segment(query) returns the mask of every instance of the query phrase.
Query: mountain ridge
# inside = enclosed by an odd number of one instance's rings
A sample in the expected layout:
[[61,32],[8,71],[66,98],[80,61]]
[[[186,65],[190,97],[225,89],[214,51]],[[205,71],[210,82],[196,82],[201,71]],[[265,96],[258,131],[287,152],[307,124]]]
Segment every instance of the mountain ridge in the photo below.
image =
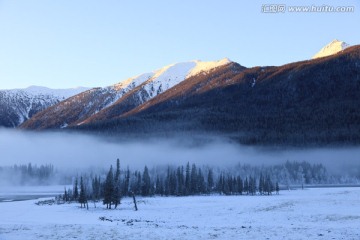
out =
[[[119,111],[115,106],[118,101],[122,101],[130,96],[133,100],[127,105],[122,107],[120,111],[124,112],[130,108],[141,104],[163,92],[173,87],[182,81],[186,80],[190,76],[196,74],[206,73],[209,69],[226,64],[231,61],[225,58],[218,61],[208,62],[204,62],[196,60],[187,62],[182,62],[168,65],[164,67],[149,73],[145,73],[110,86],[103,88],[94,88],[65,100],[55,106],[49,108],[44,112],[37,114],[34,119],[28,121],[21,127],[30,128],[58,128],[65,125],[70,126],[80,125],[86,122],[88,118],[97,119],[97,116],[102,119],[102,115],[97,113],[104,111],[108,114],[113,116],[113,111]],[[52,115],[57,117],[52,119]]]

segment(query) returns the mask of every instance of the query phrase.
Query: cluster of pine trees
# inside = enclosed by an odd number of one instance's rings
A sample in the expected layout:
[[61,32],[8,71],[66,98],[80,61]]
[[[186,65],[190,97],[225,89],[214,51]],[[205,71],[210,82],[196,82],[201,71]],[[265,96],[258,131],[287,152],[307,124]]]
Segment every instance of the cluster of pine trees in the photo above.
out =
[[108,209],[115,208],[119,205],[123,196],[133,196],[137,195],[146,196],[152,196],[156,195],[165,196],[186,196],[208,194],[243,195],[270,195],[274,192],[279,193],[279,184],[272,181],[269,175],[263,176],[262,174],[258,180],[252,176],[243,177],[239,175],[235,176],[228,173],[223,172],[216,177],[212,168],[201,168],[189,163],[185,166],[171,167],[167,167],[166,171],[154,171],[153,175],[145,165],[143,172],[137,171],[131,172],[129,168],[123,171],[120,168],[120,162],[118,158],[116,166],[115,174],[112,165],[105,177],[97,176],[90,177],[80,176],[80,185],[77,178],[75,179],[73,189],[66,189],[61,199],[66,202],[71,201],[78,201],[82,207],[88,206],[89,199],[95,203],[101,200]]
[[89,183],[89,178],[82,176],[80,178],[80,183],[78,183],[78,178],[75,178],[73,189],[65,189],[64,194],[59,198],[66,202],[77,201],[82,205],[80,206],[88,208],[88,200],[93,199],[94,203],[103,198],[103,203],[108,209],[112,209],[112,204],[116,208],[120,203],[121,197],[120,166],[120,162],[118,158],[117,162],[116,173],[114,175],[112,165],[110,168],[109,172],[108,172],[104,181],[102,181],[100,177],[94,176],[96,177],[91,178],[91,186]]

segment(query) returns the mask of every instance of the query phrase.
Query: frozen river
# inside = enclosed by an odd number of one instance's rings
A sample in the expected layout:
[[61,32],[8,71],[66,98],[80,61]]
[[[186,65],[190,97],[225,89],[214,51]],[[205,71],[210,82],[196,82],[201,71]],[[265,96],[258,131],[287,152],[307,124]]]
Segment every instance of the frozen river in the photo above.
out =
[[63,193],[64,191],[64,186],[56,185],[52,185],[50,186],[18,186],[12,187],[4,186],[0,186],[0,203],[3,202],[21,201],[41,198],[48,197],[53,197]]

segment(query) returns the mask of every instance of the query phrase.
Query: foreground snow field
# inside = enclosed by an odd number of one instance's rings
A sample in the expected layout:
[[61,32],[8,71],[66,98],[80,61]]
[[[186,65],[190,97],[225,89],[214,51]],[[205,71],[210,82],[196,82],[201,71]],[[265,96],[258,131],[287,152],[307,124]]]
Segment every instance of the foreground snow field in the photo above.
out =
[[360,188],[321,188],[290,191],[281,191],[280,195],[266,196],[214,196],[138,198],[139,211],[134,211],[132,199],[124,198],[119,209],[115,210],[106,210],[100,203],[95,210],[93,203],[89,203],[90,210],[80,209],[78,204],[70,204],[47,206],[38,206],[33,204],[39,200],[0,203],[0,239],[129,239],[360,239]]

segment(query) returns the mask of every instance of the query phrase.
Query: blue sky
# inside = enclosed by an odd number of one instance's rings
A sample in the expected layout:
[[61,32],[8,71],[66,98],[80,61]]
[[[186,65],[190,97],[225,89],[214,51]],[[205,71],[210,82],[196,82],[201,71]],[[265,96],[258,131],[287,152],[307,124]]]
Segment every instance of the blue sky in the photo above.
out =
[[32,85],[39,85],[55,88],[65,88],[79,86],[93,87],[110,85],[139,74],[157,69],[172,63],[197,59],[205,61],[217,60],[226,57],[247,67],[263,65],[280,65],[290,62],[308,59],[325,45],[334,39],[343,40],[353,45],[360,44],[360,3],[355,0],[333,1],[305,1],[301,0],[275,1],[288,5],[308,5],[355,6],[355,13],[281,13],[275,14],[261,13],[261,6],[274,1],[262,1],[216,0],[188,0],[118,1],[64,0],[60,1],[38,0],[29,1],[25,0],[0,0],[0,89],[22,88]]

